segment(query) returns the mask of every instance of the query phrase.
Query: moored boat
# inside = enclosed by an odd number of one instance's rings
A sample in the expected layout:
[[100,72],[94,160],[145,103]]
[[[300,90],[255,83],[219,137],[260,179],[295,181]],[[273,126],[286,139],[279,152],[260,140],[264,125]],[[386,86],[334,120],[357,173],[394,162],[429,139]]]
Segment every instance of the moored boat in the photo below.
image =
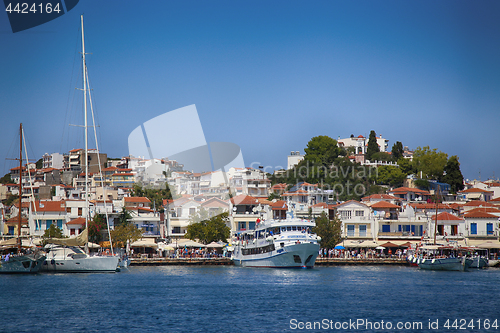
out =
[[290,218],[283,220],[274,220],[262,221],[258,223],[255,230],[242,231],[238,233],[234,242],[234,249],[232,258],[235,265],[247,267],[268,267],[291,268],[312,268],[319,253],[319,237],[311,231],[316,223],[309,221],[296,218]]

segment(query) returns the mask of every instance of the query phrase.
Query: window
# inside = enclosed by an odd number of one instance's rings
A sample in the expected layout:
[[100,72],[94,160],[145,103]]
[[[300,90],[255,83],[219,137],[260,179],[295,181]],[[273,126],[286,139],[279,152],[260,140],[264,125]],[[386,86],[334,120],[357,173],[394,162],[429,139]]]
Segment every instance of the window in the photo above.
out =
[[190,216],[195,214],[196,212],[196,208],[189,208],[189,214]]
[[367,233],[367,225],[359,225],[359,236],[361,237],[365,237]]
[[353,237],[355,233],[355,225],[347,225],[347,236],[349,236]]
[[174,234],[178,234],[181,233],[181,228],[179,227],[173,227],[172,233]]
[[382,232],[385,233],[389,233],[390,231],[390,225],[382,225]]
[[176,217],[181,217],[182,215],[182,208],[177,208],[176,211]]
[[493,224],[491,223],[487,223],[487,235],[493,235]]
[[364,211],[360,210],[356,210],[355,212],[355,216],[358,217],[363,217],[364,215]]
[[248,229],[250,230],[254,230],[255,228],[256,221],[255,223],[255,221],[251,221],[249,222],[248,223]]
[[80,206],[78,209],[78,216],[82,216],[82,209]]
[[70,235],[75,235],[75,229],[70,229]]
[[471,235],[477,235],[477,223],[471,223],[470,227],[471,233]]
[[341,217],[341,219],[350,219],[351,217],[351,213],[353,213],[349,210],[342,210],[340,211]]
[[46,229],[49,229],[52,224],[52,220],[46,220]]
[[67,213],[71,213],[71,207],[67,207],[66,210]]
[[238,230],[246,230],[246,222],[238,222]]
[[57,220],[57,227],[61,229],[63,228],[63,221],[61,220]]

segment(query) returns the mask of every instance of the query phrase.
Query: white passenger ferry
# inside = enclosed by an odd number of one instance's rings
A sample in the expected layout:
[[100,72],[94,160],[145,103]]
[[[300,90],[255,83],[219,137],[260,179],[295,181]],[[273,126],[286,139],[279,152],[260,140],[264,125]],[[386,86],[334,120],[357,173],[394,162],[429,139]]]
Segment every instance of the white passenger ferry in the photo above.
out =
[[290,218],[282,220],[274,220],[262,221],[258,223],[255,230],[240,231],[235,237],[233,241],[234,247],[232,258],[236,265],[248,267],[310,268],[312,268],[318,255],[320,246],[317,242],[322,239],[311,231],[315,224],[311,221],[295,218]]

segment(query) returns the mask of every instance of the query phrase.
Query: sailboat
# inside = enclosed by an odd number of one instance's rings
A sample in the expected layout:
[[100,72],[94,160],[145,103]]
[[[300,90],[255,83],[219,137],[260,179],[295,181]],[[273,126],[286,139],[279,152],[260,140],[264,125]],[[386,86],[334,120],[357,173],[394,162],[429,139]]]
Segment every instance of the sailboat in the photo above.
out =
[[0,243],[0,247],[7,249],[17,248],[17,253],[13,255],[9,253],[2,257],[0,264],[0,273],[36,273],[41,269],[42,265],[46,258],[44,254],[37,250],[23,253],[21,236],[22,216],[22,170],[23,166],[22,153],[23,131],[21,122],[20,127],[20,156],[19,160],[20,162],[19,171],[20,169],[19,178],[19,211],[18,215],[17,238],[1,242]]
[[[83,20],[83,14],[81,17],[82,41],[83,86],[84,98],[84,122],[85,144],[85,201],[87,212],[85,219],[86,227],[84,231],[76,237],[67,239],[62,238],[49,240],[51,244],[48,248],[47,258],[42,267],[42,271],[57,272],[116,272],[119,260],[118,256],[113,255],[92,256],[88,254],[88,221],[90,213],[89,207],[88,168],[88,137],[87,114],[87,71],[85,59],[85,50]],[[79,247],[84,245],[84,251]]]
[[472,265],[472,260],[466,257],[466,250],[458,248],[458,245],[450,246],[436,244],[438,216],[439,192],[440,188],[438,184],[436,192],[436,210],[434,219],[435,219],[434,241],[432,245],[424,245],[419,249],[423,258],[417,259],[419,269],[432,270],[461,271],[467,270]]

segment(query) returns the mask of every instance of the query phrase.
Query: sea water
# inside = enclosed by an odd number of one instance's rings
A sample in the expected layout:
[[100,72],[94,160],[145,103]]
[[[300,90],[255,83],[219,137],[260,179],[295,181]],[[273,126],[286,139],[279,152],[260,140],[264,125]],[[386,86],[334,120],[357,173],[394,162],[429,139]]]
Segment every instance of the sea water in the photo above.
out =
[[160,266],[156,267],[133,267],[116,274],[64,274],[0,275],[0,332],[231,332],[326,332],[330,331],[371,332],[446,332],[454,331],[500,332],[500,328],[495,327],[495,319],[500,326],[500,269],[475,270],[468,272],[452,272],[426,271],[411,267],[367,266],[320,267],[312,269],[259,269],[228,266]]

